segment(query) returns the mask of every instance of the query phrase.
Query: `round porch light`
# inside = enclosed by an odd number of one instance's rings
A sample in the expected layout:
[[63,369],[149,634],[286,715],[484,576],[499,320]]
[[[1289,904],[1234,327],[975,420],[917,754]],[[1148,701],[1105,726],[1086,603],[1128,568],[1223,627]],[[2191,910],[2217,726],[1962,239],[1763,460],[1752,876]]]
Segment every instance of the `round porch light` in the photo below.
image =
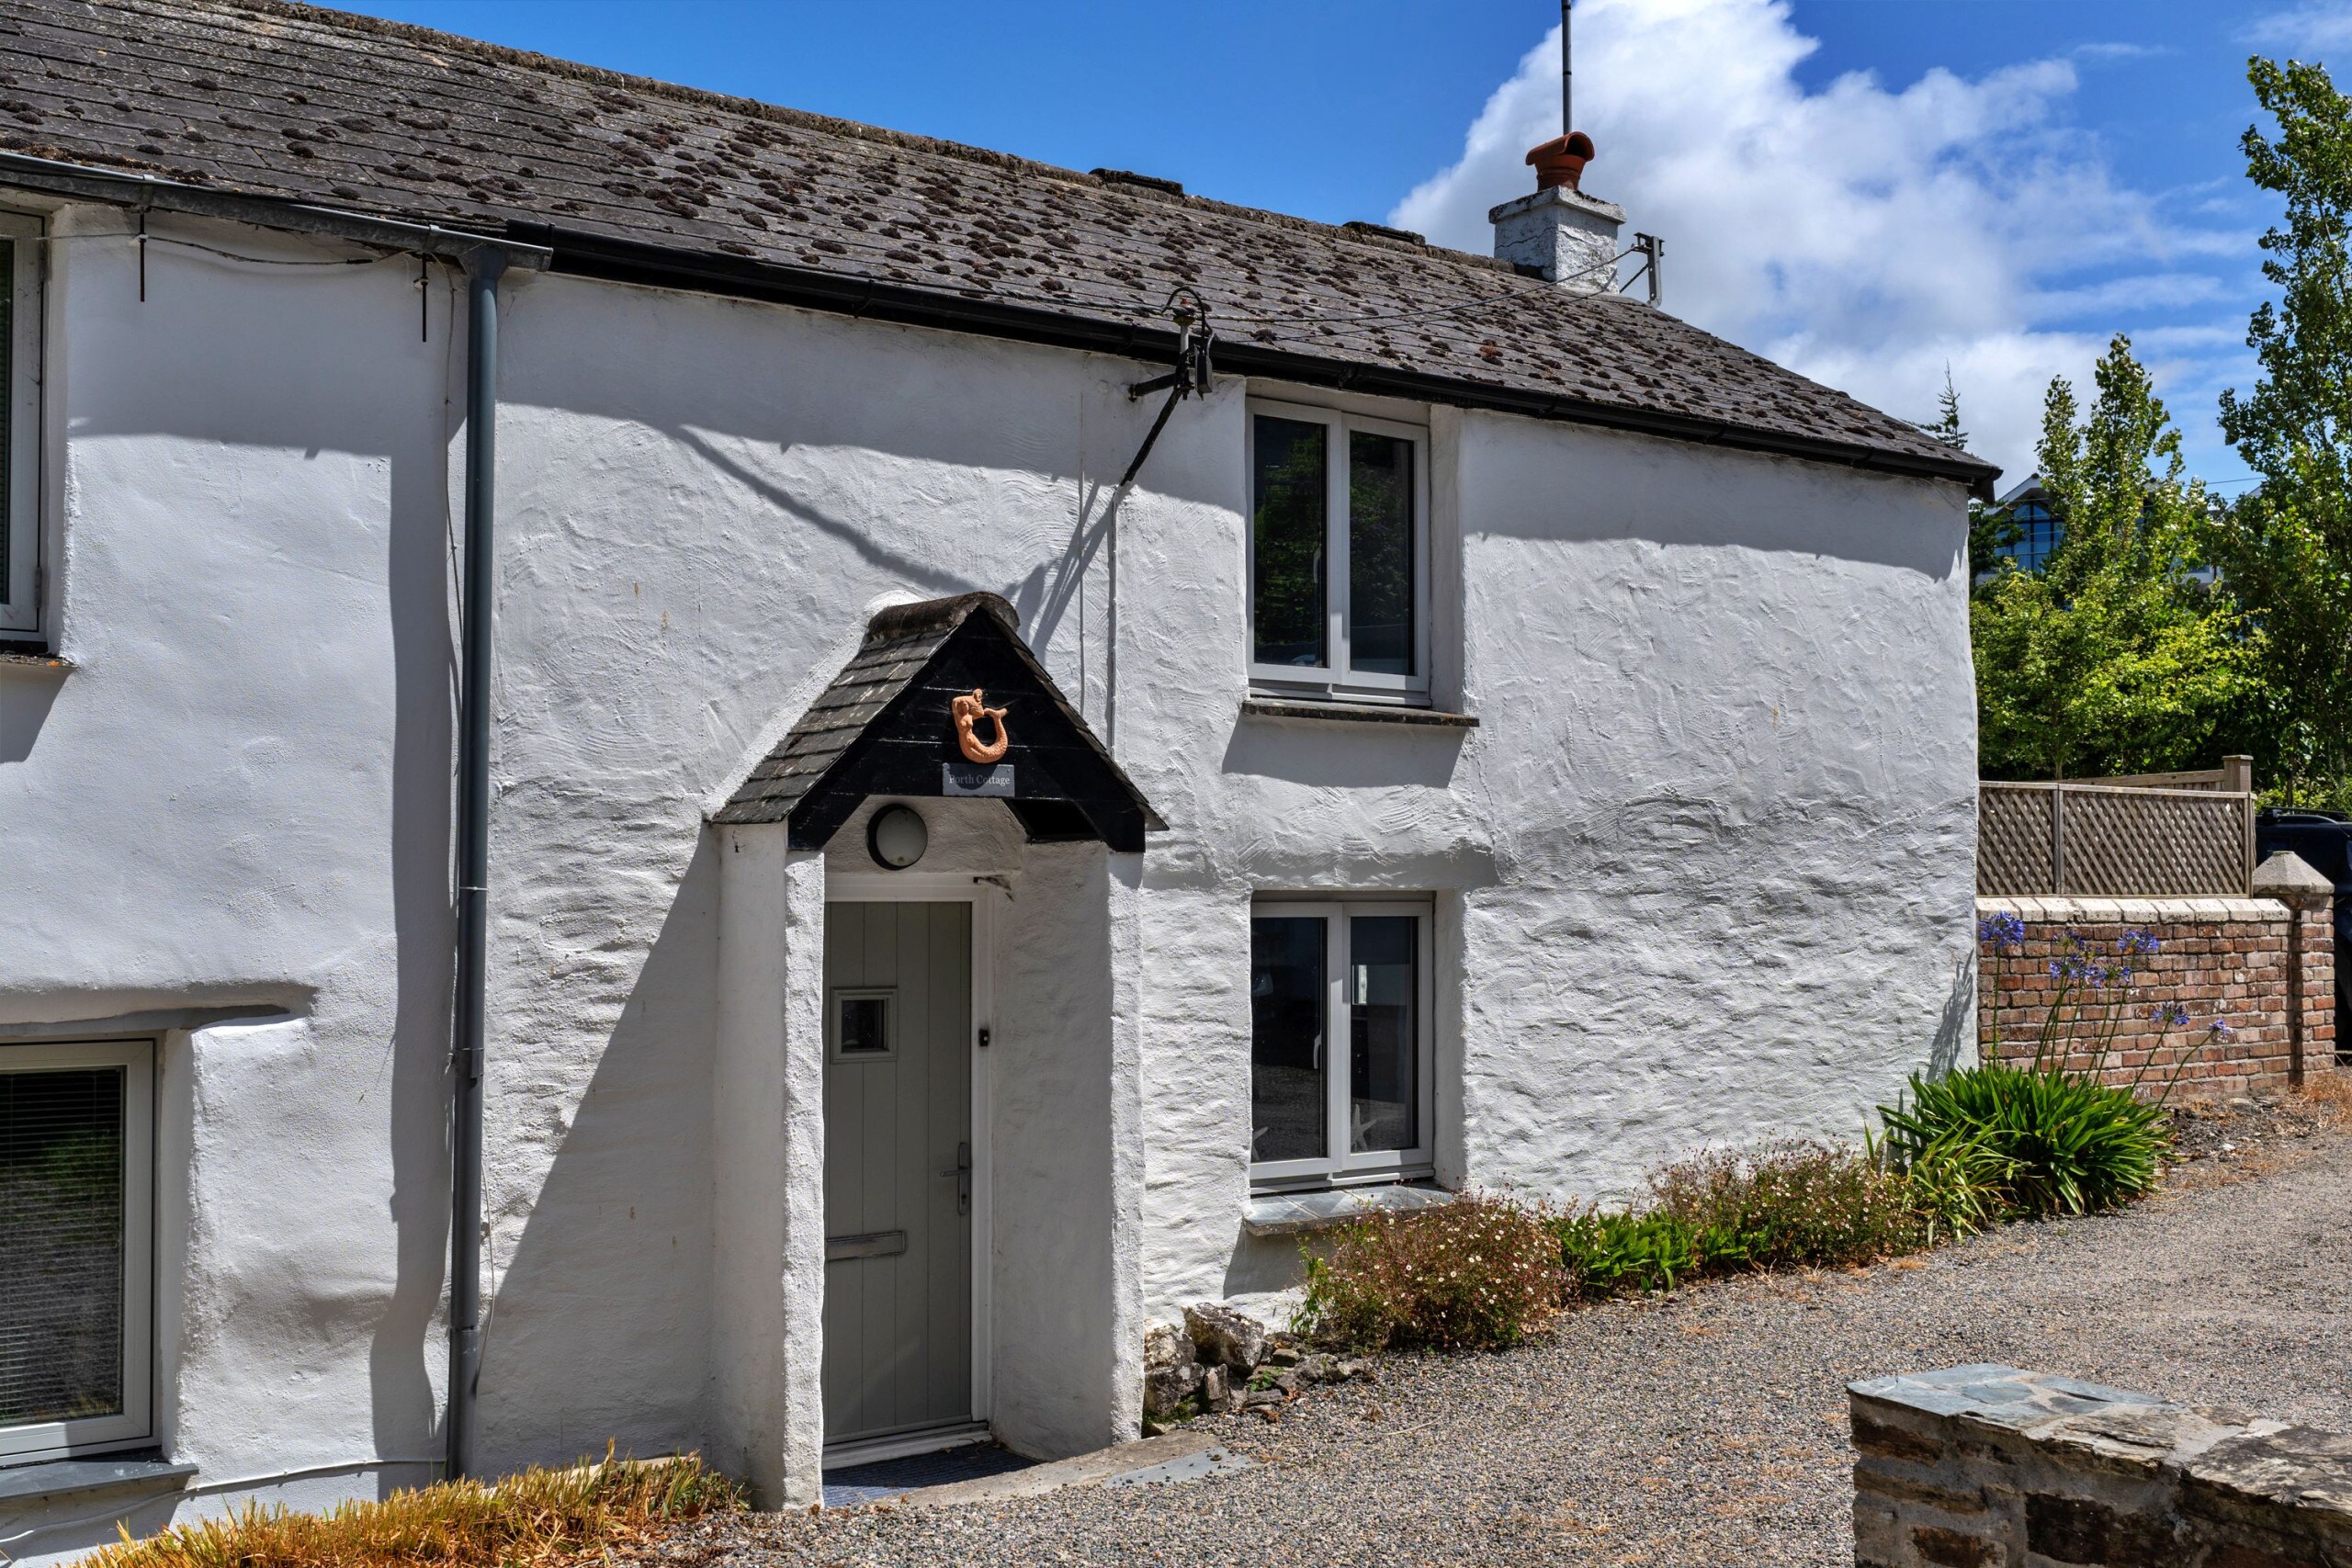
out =
[[867,836],[870,855],[876,863],[890,870],[905,869],[920,860],[927,849],[928,836],[927,825],[918,812],[904,805],[893,805],[875,813],[870,819]]

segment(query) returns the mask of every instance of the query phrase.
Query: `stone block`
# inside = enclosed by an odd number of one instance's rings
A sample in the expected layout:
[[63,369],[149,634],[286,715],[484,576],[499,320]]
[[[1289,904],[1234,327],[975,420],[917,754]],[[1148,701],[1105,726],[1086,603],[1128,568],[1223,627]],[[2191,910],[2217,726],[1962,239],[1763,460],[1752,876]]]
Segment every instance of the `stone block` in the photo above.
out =
[[1266,1325],[1231,1308],[1207,1302],[1184,1308],[1185,1327],[1203,1363],[1228,1368],[1246,1375],[1256,1368],[1266,1353],[1268,1339]]
[[1196,1361],[1186,1359],[1149,1369],[1146,1371],[1144,1392],[1144,1412],[1156,1419],[1173,1413],[1184,1401],[1201,1390],[1205,1377],[1204,1370]]
[[2159,1568],[2175,1562],[2175,1533],[2163,1515],[2134,1515],[2089,1498],[2036,1494],[2025,1499],[2026,1543],[2030,1551],[2065,1563],[2099,1564],[2103,1568]]
[[1881,1418],[1876,1413],[1866,1413],[1858,1402],[1851,1417],[1852,1441],[1859,1452],[1877,1458],[1895,1460],[1920,1465],[1935,1465],[1946,1456],[1946,1446],[1942,1439],[1908,1429],[1903,1425]]
[[1196,1359],[1193,1344],[1184,1328],[1174,1325],[1156,1324],[1147,1330],[1145,1340],[1145,1365],[1148,1371],[1169,1367]]
[[1894,1503],[1935,1509],[1940,1513],[1962,1516],[1979,1515],[1986,1512],[1986,1500],[1980,1489],[1952,1489],[1915,1479],[1886,1468],[1858,1463],[1853,1473],[1857,1494],[1865,1494]]
[[1939,1568],[2007,1568],[2012,1560],[2006,1547],[1996,1540],[1940,1526],[1915,1525],[1908,1531],[1909,1543],[1917,1562]]
[[1905,1562],[1908,1553],[1907,1540],[1903,1530],[1900,1510],[1885,1500],[1858,1493],[1853,1508],[1856,1561],[1858,1565],[1884,1564],[1890,1568]]

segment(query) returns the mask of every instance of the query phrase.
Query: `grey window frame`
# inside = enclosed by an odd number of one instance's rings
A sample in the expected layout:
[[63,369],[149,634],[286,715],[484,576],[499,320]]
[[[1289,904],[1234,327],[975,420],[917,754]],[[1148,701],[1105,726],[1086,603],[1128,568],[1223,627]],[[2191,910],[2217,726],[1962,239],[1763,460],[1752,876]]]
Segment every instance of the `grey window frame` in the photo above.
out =
[[[1262,694],[1422,706],[1430,705],[1430,443],[1429,427],[1318,405],[1253,397],[1246,404],[1244,476],[1248,490],[1244,518],[1245,659],[1250,689]],[[1261,415],[1322,425],[1326,429],[1328,496],[1325,519],[1325,602],[1327,665],[1319,670],[1256,662],[1256,422]],[[1413,448],[1414,675],[1354,671],[1351,662],[1352,609],[1350,600],[1350,434],[1355,431],[1408,441]]]
[[43,287],[45,223],[38,215],[0,210],[0,238],[13,242],[13,267],[10,278],[6,401],[6,482],[0,502],[0,537],[4,537],[5,580],[0,580],[0,638],[39,638],[44,630],[41,508]]
[[[1250,1183],[1257,1190],[1294,1190],[1427,1179],[1434,1173],[1435,1034],[1434,1019],[1434,897],[1407,894],[1388,897],[1261,894],[1253,899],[1250,918],[1323,918],[1325,921],[1325,1031],[1326,1152],[1317,1158],[1250,1162]],[[1413,1148],[1351,1153],[1348,1148],[1350,1079],[1329,1041],[1340,1032],[1347,1005],[1349,919],[1353,916],[1408,916],[1416,919],[1416,1086],[1419,1119]]]
[[119,1066],[124,1069],[123,1192],[124,1196],[122,1368],[122,1410],[117,1415],[0,1427],[0,1463],[13,1463],[140,1445],[152,1438],[153,1401],[155,1067],[155,1042],[149,1037],[34,1043],[0,1043],[0,1071],[32,1071]]
[[[898,1033],[899,1013],[898,987],[838,987],[828,992],[826,1021],[828,1059],[837,1063],[853,1064],[891,1062],[898,1058]],[[842,1026],[843,1003],[876,999],[884,1003],[884,1048],[879,1051],[850,1051],[845,1048]]]

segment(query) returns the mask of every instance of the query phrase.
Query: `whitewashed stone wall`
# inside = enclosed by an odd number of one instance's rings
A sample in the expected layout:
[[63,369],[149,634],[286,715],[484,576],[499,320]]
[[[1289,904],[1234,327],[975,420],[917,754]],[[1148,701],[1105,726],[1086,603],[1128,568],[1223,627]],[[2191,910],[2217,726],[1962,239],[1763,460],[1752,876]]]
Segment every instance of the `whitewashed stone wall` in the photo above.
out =
[[[1007,874],[1023,919],[1082,883],[1127,922],[1092,1032],[1135,1085],[1107,1193],[1069,1194],[1069,1223],[1109,1221],[1100,1409],[1034,1416],[1041,1445],[1129,1427],[1142,1320],[1287,1277],[1290,1247],[1246,1242],[1249,900],[1257,890],[1416,890],[1438,906],[1442,1175],[1548,1192],[1622,1192],[1647,1162],[1713,1139],[1833,1133],[1968,1031],[1973,768],[1962,498],[1955,488],[1494,415],[1377,407],[1431,425],[1437,695],[1479,715],[1470,732],[1241,718],[1246,391],[1238,379],[1178,410],[1134,494],[1107,503],[1154,411],[1125,397],[1134,363],[576,279],[514,276],[505,289],[493,824],[485,1450],[498,1463],[704,1444],[724,1398],[713,1325],[733,1235],[713,1213],[725,881],[702,809],[836,667],[876,603],[987,587],[1007,594],[1046,664],[1170,824],[1134,870],[1072,872],[1012,842],[970,853]],[[282,1032],[199,1043],[174,1137],[198,1220],[160,1386],[169,1441],[223,1479],[314,1468],[325,1491],[370,1491],[436,1450],[445,1247],[451,477],[463,460],[446,299],[420,344],[412,266],[264,269],[153,246],[143,307],[128,243],[90,238],[55,253],[50,369],[69,674],[0,673],[0,887],[18,922],[0,979],[0,1022],[28,1027],[205,1000],[285,1009]],[[1051,1028],[1038,961],[1005,957],[1000,1006]],[[217,225],[187,230],[235,248],[330,254]]]

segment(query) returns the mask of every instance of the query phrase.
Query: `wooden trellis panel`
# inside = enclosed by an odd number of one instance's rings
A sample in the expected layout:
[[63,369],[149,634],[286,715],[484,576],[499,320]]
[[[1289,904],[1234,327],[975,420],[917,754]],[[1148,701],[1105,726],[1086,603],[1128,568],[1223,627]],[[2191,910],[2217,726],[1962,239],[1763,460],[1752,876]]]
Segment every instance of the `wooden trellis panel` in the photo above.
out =
[[1986,784],[1980,787],[1979,844],[1977,866],[1977,892],[1989,896],[2046,896],[2055,893],[2052,794],[2046,786]]
[[1981,786],[1977,890],[1984,896],[2237,897],[2247,893],[2252,866],[2252,795],[2192,788],[2120,788],[2109,785],[1986,783]]

